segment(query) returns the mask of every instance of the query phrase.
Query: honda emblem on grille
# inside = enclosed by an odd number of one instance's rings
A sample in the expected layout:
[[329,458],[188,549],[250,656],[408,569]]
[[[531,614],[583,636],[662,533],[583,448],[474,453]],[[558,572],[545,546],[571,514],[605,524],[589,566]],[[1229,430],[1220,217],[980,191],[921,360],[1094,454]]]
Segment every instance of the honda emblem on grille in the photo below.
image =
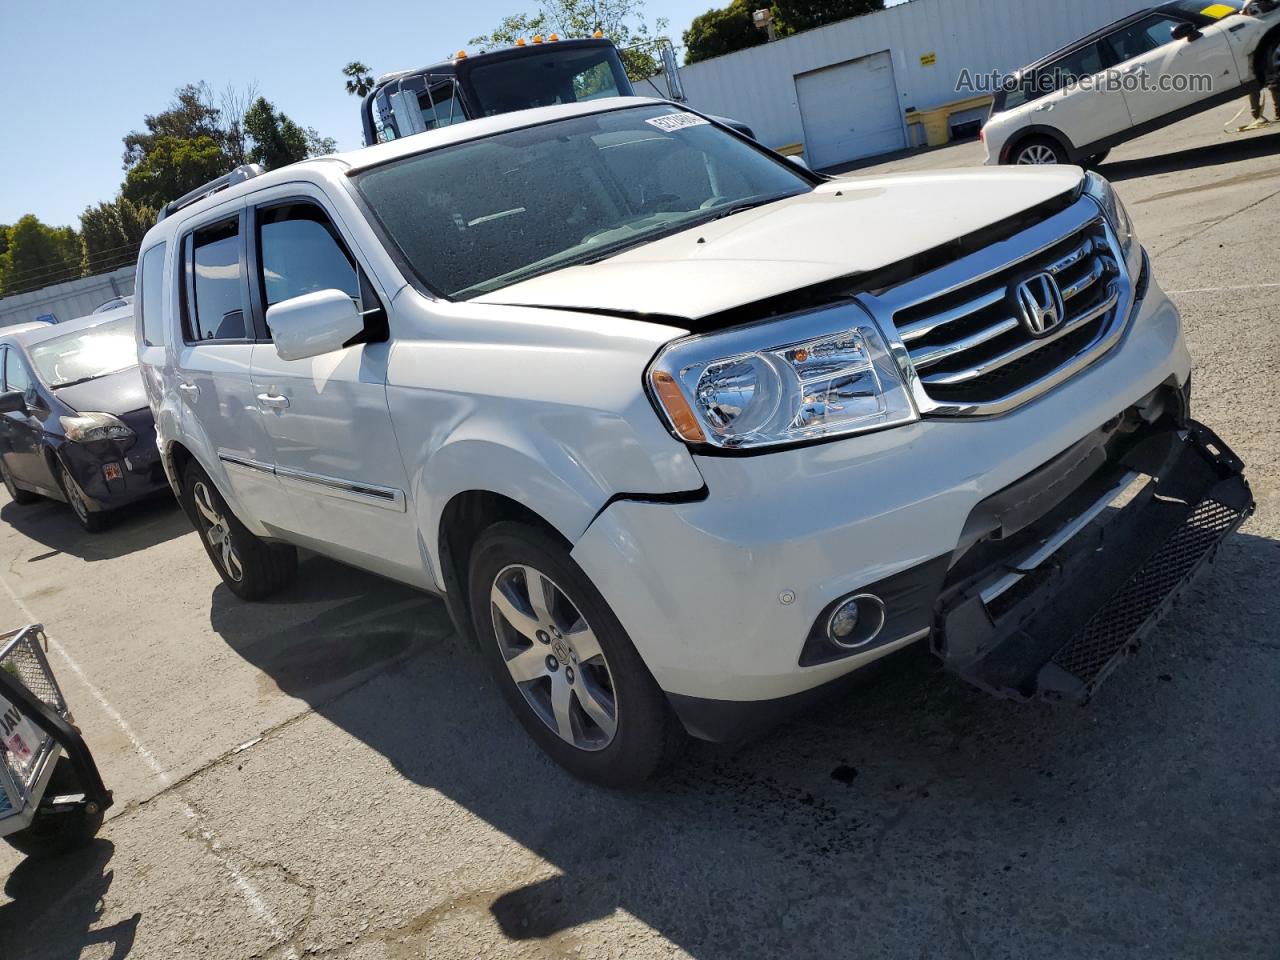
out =
[[1041,338],[1047,336],[1062,324],[1065,318],[1065,308],[1060,288],[1052,275],[1046,272],[1040,272],[1019,282],[1014,289],[1014,298],[1017,302],[1020,323],[1032,338]]

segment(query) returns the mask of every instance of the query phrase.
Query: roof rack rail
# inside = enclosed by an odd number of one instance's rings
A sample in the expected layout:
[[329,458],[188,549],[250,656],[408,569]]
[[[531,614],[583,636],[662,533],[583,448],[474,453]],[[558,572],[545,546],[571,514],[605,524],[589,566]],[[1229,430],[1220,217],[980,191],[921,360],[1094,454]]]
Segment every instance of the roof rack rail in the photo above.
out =
[[163,206],[157,217],[157,223],[179,210],[228,187],[265,173],[265,169],[261,164],[251,163],[238,166],[228,173],[200,186]]

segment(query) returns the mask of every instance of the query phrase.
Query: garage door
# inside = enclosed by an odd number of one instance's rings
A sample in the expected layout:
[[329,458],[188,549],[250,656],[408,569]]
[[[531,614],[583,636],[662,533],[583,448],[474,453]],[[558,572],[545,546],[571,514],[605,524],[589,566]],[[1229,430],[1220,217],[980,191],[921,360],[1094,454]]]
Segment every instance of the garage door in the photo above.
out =
[[863,157],[904,149],[905,145],[902,117],[890,54],[883,52],[795,76],[795,81],[805,137],[805,156],[811,167],[821,168]]

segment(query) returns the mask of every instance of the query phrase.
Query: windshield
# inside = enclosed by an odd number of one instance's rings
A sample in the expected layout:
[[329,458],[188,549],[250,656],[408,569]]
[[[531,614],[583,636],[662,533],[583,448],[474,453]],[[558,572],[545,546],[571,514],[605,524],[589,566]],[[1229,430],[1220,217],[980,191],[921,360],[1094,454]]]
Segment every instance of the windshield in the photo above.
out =
[[789,164],[773,158],[700,117],[665,106],[647,106],[572,118],[425,152],[371,170],[357,177],[359,189],[421,282],[453,298],[466,299],[576,263],[600,259],[634,246],[741,209],[812,190],[811,182]]
[[486,116],[535,107],[633,94],[615,49],[611,44],[583,49],[557,48],[471,65],[467,73],[468,90],[474,100],[479,115]]
[[32,345],[27,351],[40,377],[51,389],[93,379],[134,367],[138,363],[134,320],[130,315],[122,318],[77,331]]

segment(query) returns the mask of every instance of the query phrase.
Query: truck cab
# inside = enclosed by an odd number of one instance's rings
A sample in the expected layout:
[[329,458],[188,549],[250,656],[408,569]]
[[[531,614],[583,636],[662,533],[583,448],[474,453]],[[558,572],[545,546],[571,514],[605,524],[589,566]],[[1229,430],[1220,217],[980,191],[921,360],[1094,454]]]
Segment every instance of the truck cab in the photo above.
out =
[[[617,47],[605,37],[560,40],[553,34],[545,42],[541,36],[506,49],[472,55],[461,51],[452,59],[418,69],[383,75],[363,101],[361,109],[364,143],[368,146],[444,127],[462,121],[531,108],[637,94],[627,76]],[[684,101],[674,54],[669,43],[661,43],[657,52],[663,65],[666,99]],[[735,120],[713,118],[753,139],[752,128]]]

